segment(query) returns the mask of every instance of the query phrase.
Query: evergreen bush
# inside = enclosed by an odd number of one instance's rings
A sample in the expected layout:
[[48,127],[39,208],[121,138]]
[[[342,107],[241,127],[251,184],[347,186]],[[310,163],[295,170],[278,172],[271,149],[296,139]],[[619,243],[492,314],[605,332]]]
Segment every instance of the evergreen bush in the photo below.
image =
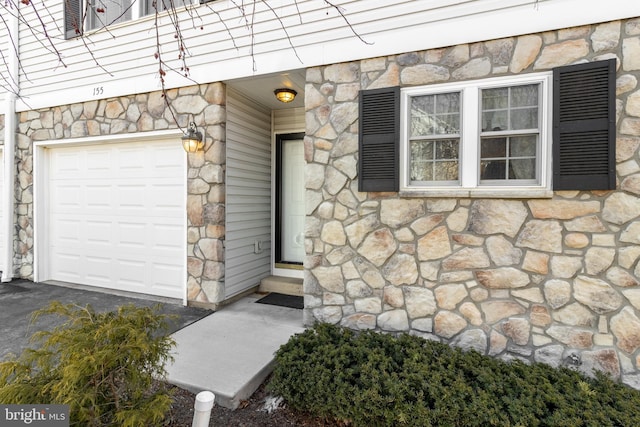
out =
[[371,331],[357,332],[327,324],[319,324],[291,339],[276,352],[276,367],[268,389],[283,397],[289,406],[328,419],[337,419],[354,426],[551,426],[555,427],[570,426],[640,426],[640,392],[615,382],[599,373],[590,378],[567,368],[556,369],[544,364],[526,364],[517,360],[507,362],[405,334],[396,337]]
[[154,379],[164,377],[164,363],[172,357],[168,354],[175,342],[166,334],[168,317],[158,313],[158,307],[136,307],[130,304],[122,306],[115,312],[96,313],[90,305],[83,307],[52,302],[48,306],[34,314],[33,321],[44,315],[62,316],[66,321],[52,330],[36,332],[31,339],[41,345],[34,349],[25,349],[21,355],[0,364],[0,402],[4,404],[64,404],[70,406],[70,424],[81,426],[143,426],[160,423],[171,406],[171,393]]

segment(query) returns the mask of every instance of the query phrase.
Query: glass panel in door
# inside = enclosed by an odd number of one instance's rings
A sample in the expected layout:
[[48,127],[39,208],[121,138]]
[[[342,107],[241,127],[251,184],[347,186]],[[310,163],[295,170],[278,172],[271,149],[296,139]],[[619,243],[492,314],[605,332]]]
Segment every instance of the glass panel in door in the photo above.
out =
[[304,159],[304,148],[302,134],[290,134],[288,135],[279,135],[279,162],[278,211],[278,232],[279,242],[276,255],[276,266],[281,267],[301,265],[304,259],[305,252],[304,247],[305,194]]

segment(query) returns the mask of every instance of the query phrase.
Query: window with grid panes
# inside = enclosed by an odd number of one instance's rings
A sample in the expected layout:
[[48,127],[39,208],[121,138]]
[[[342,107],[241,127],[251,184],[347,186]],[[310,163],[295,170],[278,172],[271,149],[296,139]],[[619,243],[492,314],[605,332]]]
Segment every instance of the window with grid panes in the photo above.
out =
[[537,73],[532,75],[497,78],[402,89],[401,114],[401,187],[406,191],[436,190],[529,187],[546,188],[549,184],[550,99],[551,73]]

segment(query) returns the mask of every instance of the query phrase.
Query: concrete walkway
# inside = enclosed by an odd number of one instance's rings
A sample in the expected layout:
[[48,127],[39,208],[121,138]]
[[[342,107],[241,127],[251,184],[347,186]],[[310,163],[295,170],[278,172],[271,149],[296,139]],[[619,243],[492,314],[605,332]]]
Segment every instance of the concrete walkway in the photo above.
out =
[[302,310],[256,303],[262,295],[250,295],[174,333],[173,337],[177,344],[173,355],[176,360],[167,366],[167,381],[196,393],[206,390],[213,392],[216,397],[215,401],[217,405],[233,409],[237,408],[241,401],[251,396],[273,369],[274,354],[279,347],[288,341],[291,336],[304,330],[302,323]]

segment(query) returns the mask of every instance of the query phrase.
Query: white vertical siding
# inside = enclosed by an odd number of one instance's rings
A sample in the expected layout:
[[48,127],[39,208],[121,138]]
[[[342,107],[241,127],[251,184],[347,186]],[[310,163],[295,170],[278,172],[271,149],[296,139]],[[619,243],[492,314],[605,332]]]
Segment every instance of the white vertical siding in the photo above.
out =
[[[637,2],[629,0],[610,0],[603,9],[595,0],[443,0],[335,0],[352,26],[347,25],[338,12],[320,0],[271,0],[255,2],[256,12],[249,29],[234,1],[216,1],[194,6],[180,12],[181,31],[187,42],[191,80],[170,72],[167,76],[167,88],[232,79],[328,64],[518,35],[637,16]],[[87,35],[86,44],[80,39],[64,40],[62,34],[63,0],[47,3],[46,24],[66,67],[57,62],[57,57],[38,33],[21,24],[22,93],[29,102],[18,107],[24,110],[152,91],[160,89],[157,71],[154,17],[145,17]],[[180,68],[172,25],[165,14],[159,24],[164,58],[172,68]],[[26,22],[38,22],[29,8],[21,4]],[[252,10],[254,2],[242,2],[246,10]],[[353,35],[352,28],[369,43],[364,43]]]
[[[230,88],[227,93],[226,190],[226,230],[225,253],[225,298],[230,297],[259,284],[260,280],[270,274],[271,230],[271,115],[269,110],[258,105]],[[256,240],[262,243],[262,251],[256,254],[254,249]]]

